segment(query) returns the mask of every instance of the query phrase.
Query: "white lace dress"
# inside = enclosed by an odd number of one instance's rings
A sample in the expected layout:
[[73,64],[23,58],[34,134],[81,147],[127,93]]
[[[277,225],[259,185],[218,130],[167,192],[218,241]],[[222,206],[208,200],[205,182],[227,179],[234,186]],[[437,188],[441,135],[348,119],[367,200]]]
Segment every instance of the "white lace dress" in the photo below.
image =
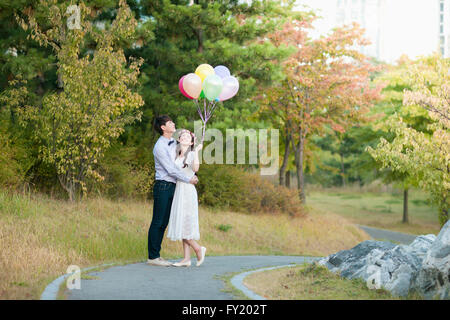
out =
[[[198,218],[198,199],[195,185],[177,180],[171,210],[168,227],[167,237],[174,241],[185,239],[194,240],[199,240],[200,238]],[[189,152],[186,162],[188,165],[184,168],[182,168],[183,164],[184,158],[177,158],[174,163],[183,170],[187,176],[192,176],[194,172],[192,169],[193,156],[193,152]]]

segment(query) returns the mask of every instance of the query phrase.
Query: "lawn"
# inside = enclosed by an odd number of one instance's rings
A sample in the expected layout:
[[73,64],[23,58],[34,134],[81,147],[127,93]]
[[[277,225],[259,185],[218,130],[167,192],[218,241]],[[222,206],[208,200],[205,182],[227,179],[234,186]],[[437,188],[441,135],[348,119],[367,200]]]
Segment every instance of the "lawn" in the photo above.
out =
[[[381,289],[369,289],[364,281],[360,279],[355,279],[349,280],[341,277],[331,272],[325,267],[314,264],[305,264],[298,266],[288,267],[254,273],[247,276],[244,280],[244,285],[259,295],[271,300],[381,300],[395,300],[400,298],[392,296],[387,290]],[[411,293],[406,299],[421,299],[419,295]]]
[[[65,273],[69,265],[76,265],[82,268],[109,263],[137,262],[146,260],[147,253],[147,235],[152,213],[152,202],[133,200],[110,200],[102,198],[89,199],[81,203],[72,203],[39,194],[19,194],[0,189],[0,299],[38,299],[47,284],[59,276]],[[369,239],[368,235],[350,223],[343,217],[330,213],[317,213],[311,210],[306,217],[291,217],[286,214],[246,214],[200,207],[199,216],[201,238],[199,243],[208,247],[208,255],[297,255],[324,256],[345,249],[349,249],[362,241]],[[169,259],[182,257],[182,247],[180,242],[175,242],[165,239],[160,256]]]
[[409,224],[402,223],[403,205],[403,194],[376,192],[358,192],[354,190],[335,189],[331,190],[310,191],[307,195],[307,204],[315,210],[324,212],[337,214],[356,224],[413,234],[438,234],[440,227],[438,220],[438,216],[437,209],[429,204],[425,194],[419,190],[410,190],[409,195]]

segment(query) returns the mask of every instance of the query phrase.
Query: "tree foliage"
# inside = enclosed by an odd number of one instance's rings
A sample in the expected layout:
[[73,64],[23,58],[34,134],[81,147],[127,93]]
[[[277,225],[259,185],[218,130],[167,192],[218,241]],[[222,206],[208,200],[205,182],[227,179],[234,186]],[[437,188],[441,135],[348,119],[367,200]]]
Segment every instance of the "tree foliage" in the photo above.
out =
[[371,87],[370,76],[376,69],[364,55],[354,49],[354,45],[364,45],[368,43],[363,36],[363,30],[356,25],[335,29],[329,36],[323,36],[318,39],[308,39],[306,31],[308,22],[292,20],[284,26],[283,30],[276,32],[272,35],[272,41],[279,45],[283,44],[293,46],[297,48],[293,55],[284,63],[286,78],[277,89],[272,91],[265,96],[264,103],[271,111],[282,119],[286,131],[295,157],[298,185],[300,189],[300,198],[305,202],[303,167],[305,146],[307,138],[313,134],[322,133],[327,126],[335,131],[344,132],[351,124],[363,121],[367,121],[366,116],[368,110],[379,97],[381,86]]
[[[66,24],[66,9],[68,4],[59,4],[54,0],[47,1],[43,0],[40,6],[43,10],[48,9],[51,27],[44,30],[38,24],[33,14],[28,13],[28,22],[18,17],[18,19],[25,30],[30,29],[30,37],[44,46],[50,46],[55,51],[58,63],[58,71],[62,84],[60,92],[49,93],[43,98],[42,108],[30,106],[20,109],[24,125],[32,125],[35,129],[35,138],[40,145],[40,154],[45,161],[56,166],[59,181],[72,200],[87,192],[85,178],[90,177],[99,180],[104,178],[95,170],[96,164],[113,140],[117,138],[124,130],[125,125],[140,119],[141,114],[138,109],[143,103],[141,96],[132,90],[137,81],[142,59],[127,62],[122,49],[114,44],[118,41],[130,40],[134,35],[137,23],[125,2],[121,0],[116,18],[108,30],[99,30],[86,18],[91,12],[90,8],[80,3],[81,29],[69,29]],[[84,42],[88,36],[96,42],[96,47],[92,54],[79,55]]]
[[411,90],[406,90],[402,101],[405,107],[415,105],[427,110],[432,121],[426,128],[430,133],[420,131],[408,125],[400,115],[396,114],[387,121],[386,125],[391,132],[395,133],[395,137],[391,143],[382,137],[377,149],[367,148],[371,155],[385,167],[390,167],[393,171],[406,172],[413,177],[417,186],[429,192],[433,201],[439,207],[440,221],[442,225],[448,220],[448,211],[450,203],[449,195],[450,185],[450,133],[449,129],[450,79],[450,61],[437,56],[419,60],[419,63],[411,66],[409,76],[413,84]]

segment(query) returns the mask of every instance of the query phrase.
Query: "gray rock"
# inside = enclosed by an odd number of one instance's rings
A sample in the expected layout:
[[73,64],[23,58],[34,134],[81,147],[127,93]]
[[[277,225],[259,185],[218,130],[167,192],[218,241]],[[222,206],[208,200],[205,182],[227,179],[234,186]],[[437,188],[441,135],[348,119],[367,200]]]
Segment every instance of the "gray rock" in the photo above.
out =
[[411,285],[412,280],[412,275],[414,274],[414,270],[407,264],[400,264],[397,269],[393,271],[389,280],[385,282],[384,286],[387,290],[392,292],[393,295],[400,296],[407,296]]
[[329,269],[334,272],[340,271],[341,276],[349,277],[361,270],[365,265],[365,258],[372,250],[377,249],[381,251],[384,251],[389,249],[395,247],[395,245],[389,242],[370,240],[366,241],[362,242],[353,248],[348,250],[343,250],[324,258],[319,260],[319,264],[325,265]]
[[338,272],[343,277],[351,279],[360,278],[367,282],[368,288],[384,288],[396,296],[407,296],[411,288],[415,288],[426,297],[439,295],[441,299],[448,298],[450,275],[449,271],[450,261],[450,225],[448,222],[441,231],[438,237],[432,234],[419,236],[409,245],[396,245],[390,242],[369,240],[361,243],[349,250],[343,250],[322,259],[317,263],[325,266],[333,272]]
[[407,245],[403,245],[404,249],[408,251],[412,254],[418,255],[422,261],[425,258],[428,251],[433,243],[436,239],[436,236],[433,234],[429,234],[427,235],[423,235],[417,236],[413,242],[411,244]]
[[413,286],[427,299],[432,299],[438,297],[441,299],[450,299],[450,221],[446,221],[448,222],[444,225],[435,241],[431,245],[423,261],[421,270],[419,272],[416,280]]

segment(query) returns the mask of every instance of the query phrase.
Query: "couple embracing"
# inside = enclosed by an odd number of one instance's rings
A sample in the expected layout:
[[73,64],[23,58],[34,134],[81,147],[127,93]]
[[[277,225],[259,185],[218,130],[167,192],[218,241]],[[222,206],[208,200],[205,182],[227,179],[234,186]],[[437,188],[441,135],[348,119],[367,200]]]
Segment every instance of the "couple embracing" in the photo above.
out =
[[[201,265],[205,258],[206,248],[199,245],[196,241],[200,239],[198,216],[198,199],[195,185],[199,181],[195,174],[199,169],[199,161],[198,152],[203,148],[201,144],[194,148],[196,140],[195,135],[188,130],[182,129],[177,140],[172,137],[176,130],[175,124],[170,117],[164,115],[156,118],[154,127],[161,135],[157,141],[153,150],[155,165],[155,183],[153,189],[154,202],[153,207],[153,216],[148,235],[148,257],[147,264],[161,266],[189,267],[191,263],[191,246],[197,257],[197,266]],[[182,240],[184,255],[184,259],[176,263],[172,263],[160,257],[161,244],[168,225],[167,237],[173,241]]]

